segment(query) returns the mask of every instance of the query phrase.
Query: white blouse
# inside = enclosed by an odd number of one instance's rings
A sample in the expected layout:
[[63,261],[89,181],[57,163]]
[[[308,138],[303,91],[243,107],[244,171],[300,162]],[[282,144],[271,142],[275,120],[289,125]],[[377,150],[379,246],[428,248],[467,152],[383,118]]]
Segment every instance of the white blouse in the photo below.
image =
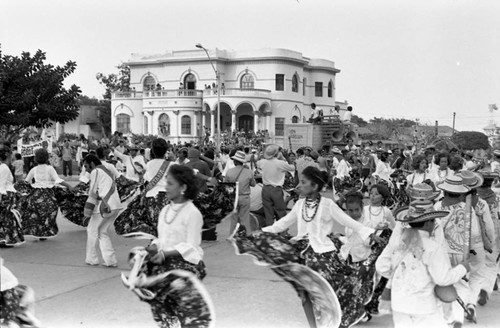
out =
[[291,211],[284,217],[270,226],[261,229],[266,232],[277,233],[284,231],[293,224],[297,222],[298,228],[297,236],[292,240],[299,240],[304,238],[308,238],[309,244],[316,253],[323,253],[337,250],[332,241],[327,235],[334,232],[334,225],[335,221],[342,225],[350,228],[359,234],[364,241],[376,230],[365,226],[361,223],[354,220],[342,211],[333,200],[326,198],[321,198],[316,215],[312,220],[308,222],[303,219],[303,208],[305,203],[305,199],[299,199]]
[[427,180],[432,178],[432,174],[428,173],[430,172],[418,173],[415,170],[415,172],[407,176],[406,181],[407,179],[408,185],[409,186],[414,186],[412,185],[423,183],[423,181]]
[[0,194],[6,194],[7,191],[11,191],[15,192],[15,190],[13,186],[13,182],[14,180],[12,174],[12,173],[9,168],[5,163],[1,163],[0,166]]
[[[160,169],[163,164],[165,160],[161,159],[153,159],[146,164],[146,171],[144,175],[144,180],[150,182],[156,175]],[[154,197],[160,192],[165,192],[167,183],[165,177],[162,177],[158,182],[151,190],[147,192],[146,197]]]
[[170,204],[164,207],[161,211],[158,218],[158,238],[153,241],[153,244],[156,244],[159,250],[168,251],[177,250],[185,260],[194,264],[198,264],[203,259],[203,251],[201,247],[201,238],[203,222],[201,213],[191,201],[179,204]]
[[37,188],[52,188],[57,184],[65,181],[59,177],[56,171],[52,166],[44,164],[40,165],[40,164],[30,170],[30,171],[24,181],[31,183],[33,178],[35,179],[35,183],[32,184],[32,187]]
[[393,169],[391,169],[389,164],[380,160],[379,160],[377,164],[375,173],[372,175],[376,175],[378,176],[382,179],[389,182],[390,180],[390,176],[393,172]]

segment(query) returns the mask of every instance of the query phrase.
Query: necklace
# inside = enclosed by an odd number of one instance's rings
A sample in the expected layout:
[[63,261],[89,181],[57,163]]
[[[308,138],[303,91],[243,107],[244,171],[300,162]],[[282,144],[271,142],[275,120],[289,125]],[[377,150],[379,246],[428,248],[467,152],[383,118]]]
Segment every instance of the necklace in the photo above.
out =
[[[318,199],[306,199],[304,202],[302,217],[304,221],[309,222],[311,222],[315,217],[317,213],[319,207],[320,199],[321,201],[321,197],[320,195]],[[313,211],[312,215],[310,215],[311,210],[312,211]]]
[[376,216],[380,215],[383,210],[383,208],[384,207],[380,206],[380,211],[379,209],[378,213],[373,213],[372,211],[372,207],[370,204],[369,208],[370,218],[372,214],[373,215]]
[[[172,209],[172,203],[168,205],[168,207],[167,211],[165,215],[165,221],[167,224],[171,224],[172,223],[176,220],[177,216],[185,206],[186,206],[187,202],[185,202],[178,208],[180,209],[176,210]],[[174,213],[174,217],[169,221],[168,220],[168,215],[171,209]]]
[[[446,170],[439,170],[438,171],[439,180],[442,181],[447,177],[448,173],[448,168],[444,169]],[[441,175],[441,172],[443,171],[445,172],[444,175]]]

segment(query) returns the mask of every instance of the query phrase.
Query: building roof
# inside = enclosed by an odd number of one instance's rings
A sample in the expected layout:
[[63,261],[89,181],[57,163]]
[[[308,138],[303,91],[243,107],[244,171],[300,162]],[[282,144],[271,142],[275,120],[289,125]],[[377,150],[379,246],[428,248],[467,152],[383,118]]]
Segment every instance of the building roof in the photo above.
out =
[[[306,69],[319,69],[331,71],[338,73],[341,71],[335,67],[335,62],[326,59],[312,58],[305,57],[302,53],[288,49],[276,48],[270,48],[247,50],[229,50],[214,48],[216,49],[207,49],[210,56],[214,61],[233,62],[252,60],[282,60],[294,62],[304,65]],[[207,55],[203,49],[193,49],[191,50],[173,50],[160,54],[145,54],[131,53],[131,59],[126,63],[132,66],[137,65],[182,62],[208,61]]]

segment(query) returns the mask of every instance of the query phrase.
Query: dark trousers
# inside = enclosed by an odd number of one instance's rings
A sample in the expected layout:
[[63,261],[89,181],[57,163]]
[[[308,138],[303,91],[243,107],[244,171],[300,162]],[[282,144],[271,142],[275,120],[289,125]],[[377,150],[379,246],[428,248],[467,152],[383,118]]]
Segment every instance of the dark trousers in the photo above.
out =
[[286,205],[284,200],[284,196],[282,187],[276,187],[269,185],[264,185],[262,192],[262,200],[266,221],[266,226],[272,225],[274,222],[275,215],[277,220],[278,220],[286,215]]
[[63,161],[63,175],[66,177],[68,172],[70,176],[74,175],[72,173],[72,162],[71,160],[69,161]]
[[34,156],[29,156],[31,157],[23,157],[24,163],[24,169],[25,173],[29,173],[29,172],[34,166]]

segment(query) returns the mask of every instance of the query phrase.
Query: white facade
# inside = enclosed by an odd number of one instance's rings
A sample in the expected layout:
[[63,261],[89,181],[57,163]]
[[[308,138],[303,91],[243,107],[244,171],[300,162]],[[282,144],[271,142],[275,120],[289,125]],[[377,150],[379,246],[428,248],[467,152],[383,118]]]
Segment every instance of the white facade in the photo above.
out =
[[[268,130],[271,138],[276,142],[282,142],[285,123],[302,123],[311,116],[310,104],[315,103],[328,116],[335,105],[335,77],[341,71],[335,68],[334,62],[328,60],[307,58],[298,52],[282,49],[269,49],[245,51],[232,51],[216,49],[208,51],[215,68],[221,74],[221,120],[222,130]],[[175,51],[160,55],[132,55],[132,59],[127,63],[130,67],[132,92],[117,92],[112,95],[112,131],[165,135],[173,142],[183,142],[197,139],[202,133],[204,125],[216,132],[217,88],[206,89],[205,85],[213,85],[217,84],[215,73],[203,49],[195,49],[184,51]]]

